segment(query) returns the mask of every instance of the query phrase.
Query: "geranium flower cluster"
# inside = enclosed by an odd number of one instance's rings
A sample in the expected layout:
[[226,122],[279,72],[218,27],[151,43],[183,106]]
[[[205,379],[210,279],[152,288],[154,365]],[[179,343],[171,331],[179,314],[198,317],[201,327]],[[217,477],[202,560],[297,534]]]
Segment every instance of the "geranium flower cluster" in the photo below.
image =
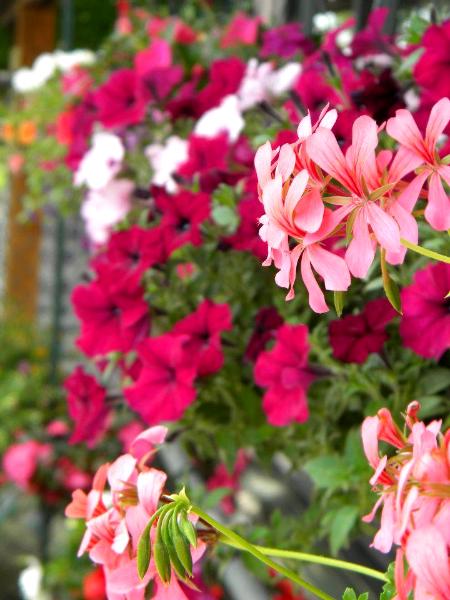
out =
[[[450,169],[447,158],[440,158],[437,142],[450,121],[450,98],[444,98],[433,105],[424,138],[409,111],[401,109],[386,124],[387,133],[401,145],[396,153],[384,149],[377,153],[379,128],[375,120],[368,116],[358,117],[353,123],[351,144],[344,155],[332,130],[337,118],[337,111],[324,109],[313,127],[309,114],[302,119],[297,130],[298,140],[273,149],[269,142],[259,148],[255,156],[260,198],[266,212],[261,219],[260,237],[268,244],[268,255],[264,265],[274,264],[279,270],[275,280],[282,287],[290,288],[286,299],[293,299],[299,260],[302,279],[309,293],[309,304],[314,311],[322,313],[328,310],[324,295],[313,274],[312,267],[323,279],[327,290],[344,293],[350,287],[351,277],[366,278],[378,247],[388,263],[397,265],[403,262],[406,251],[400,240],[418,244],[418,225],[412,213],[420,194],[426,199],[425,218],[435,230],[444,231],[450,227],[450,200],[443,186],[443,181],[450,185]],[[404,178],[414,171],[415,175],[410,182]],[[340,241],[347,247],[342,257]],[[428,191],[422,190],[428,181]]]
[[[381,409],[376,416],[366,418],[362,426],[362,438],[366,457],[375,471],[370,481],[373,488],[380,496],[371,513],[365,517],[365,521],[372,521],[378,508],[382,506],[381,526],[373,541],[373,546],[382,552],[389,552],[394,544],[399,547],[396,556],[395,579],[398,600],[406,600],[413,589],[415,598],[435,598],[441,600],[450,597],[450,531],[449,527],[450,511],[450,430],[441,431],[442,421],[433,421],[427,425],[418,419],[420,403],[412,401],[406,409],[404,432],[395,424],[389,409]],[[395,449],[393,453],[380,455],[379,444],[382,440]]]
[[[139,540],[151,517],[157,510],[167,477],[164,472],[150,466],[151,460],[156,451],[156,445],[164,442],[167,432],[165,427],[155,427],[144,431],[132,441],[128,453],[122,455],[113,462],[102,465],[96,472],[91,490],[87,494],[81,490],[76,490],[73,494],[73,499],[66,509],[66,516],[84,520],[86,524],[86,530],[79,551],[79,556],[87,552],[92,561],[102,567],[106,583],[107,600],[143,600],[146,596],[146,589],[151,582],[153,586],[152,598],[160,600],[168,598],[175,600],[187,599],[174,572],[168,584],[160,579],[153,558],[145,577],[141,580],[138,575],[137,560],[137,548]],[[193,564],[200,559],[205,549],[205,545],[200,542],[192,553]]]

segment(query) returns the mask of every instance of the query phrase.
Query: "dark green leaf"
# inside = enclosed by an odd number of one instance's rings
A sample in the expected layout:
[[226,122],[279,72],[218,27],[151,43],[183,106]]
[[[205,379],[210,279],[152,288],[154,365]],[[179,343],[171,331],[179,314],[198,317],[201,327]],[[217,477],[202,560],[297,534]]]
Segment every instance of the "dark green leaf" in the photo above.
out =
[[174,550],[180,562],[187,573],[192,577],[192,558],[189,544],[184,536],[180,530],[177,519],[176,518],[171,520],[170,524],[171,534],[171,538],[173,542]]
[[354,506],[344,506],[335,511],[331,522],[330,529],[331,529],[329,537],[331,550],[334,555],[347,543],[349,534],[358,517],[359,513],[358,507]]

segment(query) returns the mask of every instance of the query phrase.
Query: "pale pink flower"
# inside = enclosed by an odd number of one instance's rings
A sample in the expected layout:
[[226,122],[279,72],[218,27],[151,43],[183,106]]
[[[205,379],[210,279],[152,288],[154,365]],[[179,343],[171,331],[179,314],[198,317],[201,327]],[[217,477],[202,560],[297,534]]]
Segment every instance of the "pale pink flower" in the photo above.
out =
[[212,108],[204,113],[197,122],[194,128],[194,133],[198,136],[206,138],[213,138],[224,132],[228,135],[230,141],[235,142],[238,138],[245,125],[242,115],[238,97],[234,94],[230,94],[223,98],[219,106]]
[[94,133],[91,147],[83,157],[74,176],[74,182],[76,186],[86,185],[91,190],[99,190],[108,185],[119,172],[121,168],[125,153],[125,149],[120,138],[113,134],[105,132]]
[[289,63],[281,68],[276,70],[271,62],[258,63],[257,59],[253,58],[247,64],[246,72],[237,93],[239,100],[239,105],[241,110],[247,110],[259,103],[282,95],[292,88],[301,71],[301,66],[297,63]]
[[153,170],[152,182],[154,185],[164,187],[168,193],[173,193],[177,191],[178,185],[173,176],[177,170],[188,158],[188,142],[177,136],[170,136],[164,144],[151,144],[145,150],[145,154],[149,161]]
[[428,201],[425,210],[425,218],[433,228],[439,231],[447,230],[450,226],[450,199],[443,187],[442,179],[450,186],[450,166],[443,163],[438,154],[437,145],[440,137],[450,121],[450,98],[442,98],[432,108],[426,129],[425,137],[423,137],[411,113],[405,109],[396,110],[396,116],[388,120],[386,129],[390,136],[399,142],[409,162],[409,172],[417,169],[416,176],[407,187],[403,194],[404,200],[412,210],[426,181],[428,181]]
[[94,244],[102,244],[107,241],[114,225],[120,222],[127,214],[131,206],[131,195],[135,185],[132,181],[124,179],[112,180],[106,187],[96,190],[91,190],[87,195],[83,203],[81,210],[81,214],[85,222],[87,234]]

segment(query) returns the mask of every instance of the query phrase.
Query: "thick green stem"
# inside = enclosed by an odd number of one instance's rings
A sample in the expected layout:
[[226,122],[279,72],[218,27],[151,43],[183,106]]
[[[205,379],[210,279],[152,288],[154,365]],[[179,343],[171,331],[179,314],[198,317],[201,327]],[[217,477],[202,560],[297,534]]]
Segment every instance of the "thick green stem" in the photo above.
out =
[[192,506],[191,511],[199,516],[202,520],[210,525],[231,542],[233,546],[246,551],[257,559],[285,577],[291,580],[323,600],[334,600],[330,595],[304,580],[291,570],[273,561],[262,553],[259,549],[231,530],[214,519],[197,506]]
[[401,242],[406,248],[419,254],[438,261],[450,264],[450,257],[422,247],[418,245],[414,244],[403,238],[401,238]]
[[[370,577],[386,582],[387,578],[385,574],[381,572],[362,565],[332,558],[323,556],[300,552],[266,547],[255,545],[254,547],[260,552],[266,556],[270,556],[319,564],[345,570],[357,572]],[[228,539],[222,538],[222,542],[233,547],[241,548]]]

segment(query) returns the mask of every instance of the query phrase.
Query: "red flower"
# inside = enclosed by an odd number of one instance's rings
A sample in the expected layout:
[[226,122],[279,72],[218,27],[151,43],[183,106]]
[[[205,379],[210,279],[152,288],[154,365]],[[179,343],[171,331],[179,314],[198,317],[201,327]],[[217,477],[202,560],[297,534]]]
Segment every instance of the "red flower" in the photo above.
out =
[[8,447],[3,456],[2,463],[4,473],[7,479],[13,482],[19,487],[25,490],[32,490],[32,480],[40,464],[47,465],[52,457],[52,447],[48,444],[44,444],[34,440],[27,441],[13,444]]
[[183,69],[178,65],[172,66],[172,53],[170,45],[166,40],[160,39],[154,39],[147,49],[139,51],[135,57],[135,65],[136,73],[140,83],[142,93],[147,100],[152,99],[158,102],[164,98],[170,93],[174,86],[180,82],[183,76]]
[[157,208],[163,213],[161,221],[161,226],[164,230],[167,251],[169,255],[177,248],[183,245],[190,243],[196,246],[201,245],[202,241],[200,226],[210,215],[210,197],[205,193],[195,193],[185,190],[183,190],[174,195],[168,195],[161,191],[157,195],[155,200]]
[[227,95],[236,93],[238,90],[246,69],[245,63],[236,57],[231,57],[224,59],[220,59],[213,62],[210,69],[209,78],[209,82],[204,89],[199,92],[197,98],[197,105],[199,109],[199,116],[209,109],[219,105],[222,99]]
[[93,264],[93,266],[106,264],[110,267],[127,276],[132,275],[138,278],[148,269],[156,264],[164,263],[167,258],[164,247],[164,237],[161,228],[156,227],[151,229],[145,229],[134,225],[126,230],[113,233],[109,240],[107,250],[96,259]]
[[308,419],[308,409],[306,392],[314,377],[308,367],[308,329],[306,325],[300,324],[298,325],[284,325],[279,328],[276,334],[276,343],[270,351],[260,353],[257,360],[254,371],[255,382],[262,387],[268,388],[264,395],[263,402],[263,407],[269,423],[276,426],[284,426],[296,421],[302,423]]
[[286,580],[282,580],[275,585],[279,593],[274,596],[273,600],[305,600],[305,597],[300,591],[297,595],[294,591],[293,586],[290,581]]
[[262,261],[267,257],[267,245],[261,239],[259,235],[259,219],[264,213],[264,208],[261,202],[255,196],[242,199],[238,206],[238,210],[240,217],[240,223],[238,228],[232,236],[225,238],[225,242],[236,250],[250,252]]
[[95,96],[95,101],[99,111],[99,120],[106,128],[111,128],[135,124],[141,122],[144,117],[146,109],[146,102],[140,93],[139,79],[136,73],[133,69],[121,69],[112,73],[107,82],[97,89]]
[[424,51],[416,65],[414,71],[414,76],[418,84],[424,88],[437,101],[441,98],[450,96],[450,19],[443,22],[442,25],[431,25],[424,34],[421,45],[424,47]]
[[189,135],[188,157],[187,161],[178,168],[178,173],[183,176],[190,177],[196,174],[208,173],[212,170],[226,170],[226,164],[225,158],[228,150],[228,135],[224,133],[212,138],[207,138],[194,135]]
[[256,360],[259,355],[265,348],[268,342],[275,337],[276,331],[283,323],[283,319],[274,307],[264,307],[259,310],[255,318],[255,326],[254,331],[250,339],[245,352],[245,358],[253,362]]
[[240,489],[240,479],[242,474],[247,466],[248,462],[245,452],[241,449],[237,455],[235,463],[231,472],[228,470],[227,466],[223,463],[218,464],[212,475],[207,481],[207,489],[212,490],[225,487],[230,488],[231,492],[228,496],[224,497],[221,502],[221,507],[225,514],[231,514],[235,511],[234,494],[236,492]]
[[288,58],[300,51],[306,54],[310,54],[314,49],[313,43],[302,33],[300,24],[296,23],[290,23],[270,29],[263,34],[263,46],[261,52],[262,57],[274,56]]
[[258,17],[250,17],[241,11],[236,13],[232,20],[226,28],[220,42],[221,48],[227,48],[242,44],[243,45],[252,45],[256,43],[258,35],[259,27],[262,19]]
[[106,600],[106,585],[103,567],[97,567],[96,569],[84,577],[83,582],[83,600]]
[[450,346],[450,299],[446,297],[450,289],[450,265],[443,263],[438,263],[429,266],[415,273],[413,284],[403,289],[401,295],[402,301],[403,315],[400,326],[400,332],[404,345],[425,358],[433,358],[438,360]]
[[329,325],[329,333],[330,341],[334,357],[344,362],[362,364],[366,361],[369,354],[379,352],[387,339],[386,326],[397,314],[385,298],[380,298],[367,303],[362,312],[356,315],[349,315],[337,320],[332,321]]
[[138,348],[139,357],[142,363],[142,368],[136,383],[123,391],[131,408],[137,412],[147,424],[158,424],[163,421],[172,421],[181,418],[185,410],[194,400],[196,396],[196,390],[193,384],[196,376],[196,368],[184,347],[186,336],[175,336],[170,333],[143,341]]
[[185,343],[185,349],[191,358],[192,362],[196,363],[198,375],[202,376],[211,374],[217,371],[222,367],[224,359],[221,344],[220,333],[231,329],[231,312],[228,304],[216,304],[207,299],[200,304],[197,310],[174,325],[173,333],[189,335]]
[[88,447],[93,447],[104,433],[107,427],[108,416],[109,412],[105,402],[106,396],[106,390],[100,385],[94,377],[86,373],[83,367],[78,366],[69,377],[67,377],[64,383],[64,387],[67,392],[68,411],[71,418],[75,424],[75,428],[69,441],[70,445],[82,442],[86,442]]
[[135,344],[147,334],[149,325],[149,308],[143,297],[143,289],[128,279],[117,279],[113,269],[101,269],[97,280],[86,285],[77,285],[72,294],[72,301],[76,315],[81,321],[81,333],[76,342],[79,348],[88,356],[102,355],[111,352],[127,352],[133,348]]

